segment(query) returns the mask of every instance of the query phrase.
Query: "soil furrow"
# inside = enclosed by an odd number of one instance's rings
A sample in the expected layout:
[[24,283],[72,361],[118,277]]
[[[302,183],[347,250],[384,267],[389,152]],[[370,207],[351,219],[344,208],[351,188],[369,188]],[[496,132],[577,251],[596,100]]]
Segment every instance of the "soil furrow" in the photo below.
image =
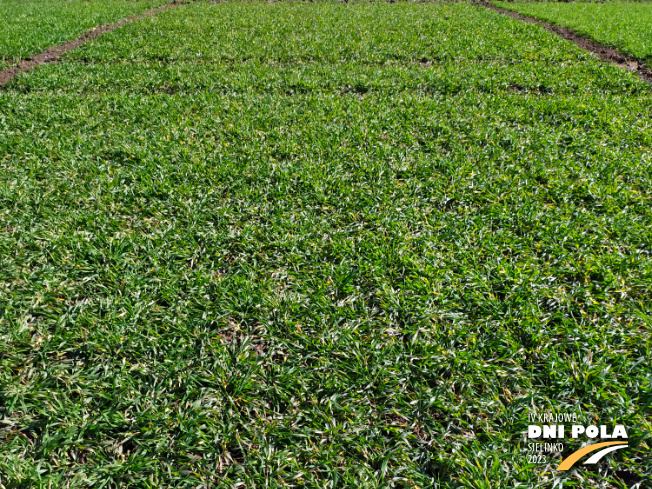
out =
[[571,29],[550,23],[509,10],[501,8],[484,1],[480,1],[479,4],[487,8],[525,22],[539,25],[563,38],[572,42],[581,48],[595,54],[602,60],[636,73],[645,81],[652,84],[652,69],[639,60],[616,49],[588,39],[575,31]]
[[62,55],[80,46],[86,42],[97,38],[104,34],[144,17],[151,16],[179,5],[181,3],[174,2],[139,14],[128,17],[117,22],[96,27],[85,33],[76,39],[60,45],[52,46],[40,53],[32,57],[21,60],[14,66],[0,71],[0,86],[4,85],[11,81],[15,76],[28,71],[40,65],[47,63],[57,62]]

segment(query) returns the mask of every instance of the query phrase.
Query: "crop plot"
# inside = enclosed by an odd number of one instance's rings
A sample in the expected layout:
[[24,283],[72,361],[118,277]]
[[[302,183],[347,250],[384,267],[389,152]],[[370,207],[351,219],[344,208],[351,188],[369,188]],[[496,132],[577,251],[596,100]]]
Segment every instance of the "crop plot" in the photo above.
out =
[[581,466],[564,480],[567,487],[598,479],[619,488],[652,478],[649,451],[650,350],[652,90],[633,74],[608,65],[544,30],[465,3],[196,3],[142,19],[69,53],[63,61],[22,75],[0,90],[0,346],[0,482],[8,487],[302,487],[552,487],[560,481],[549,465],[530,463],[522,443],[531,406],[556,406],[627,424],[631,446],[625,455],[613,455],[618,465]]
[[561,3],[541,2],[493,2],[495,5],[562,26],[570,28],[590,39],[618,49],[646,63],[652,67],[652,2],[633,2],[611,1],[602,3],[592,2],[565,2]]
[[160,0],[134,1],[112,0],[94,0],[88,1],[76,0],[68,1],[46,0],[1,0],[0,5],[0,69],[6,68],[20,59],[36,54],[51,46],[71,40],[93,27],[113,22],[165,3]]

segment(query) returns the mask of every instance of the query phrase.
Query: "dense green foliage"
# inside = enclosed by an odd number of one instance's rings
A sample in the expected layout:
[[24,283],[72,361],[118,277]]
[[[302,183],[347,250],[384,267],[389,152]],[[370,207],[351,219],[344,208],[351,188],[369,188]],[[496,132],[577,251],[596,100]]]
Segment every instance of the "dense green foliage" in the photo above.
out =
[[[652,284],[652,91],[634,75],[603,63],[541,28],[468,4],[194,3],[133,23],[69,54],[66,61],[25,74],[0,91],[0,469],[0,482],[6,487],[288,487],[485,487],[586,487],[598,480],[623,488],[652,477],[649,449],[651,391],[650,295]],[[524,434],[528,413],[550,409],[581,414],[583,419],[628,425],[630,448],[570,474],[554,472],[558,457],[549,457],[550,465],[528,465]]]
[[617,1],[604,3],[582,2],[562,2],[558,3],[540,2],[515,3],[501,2],[493,2],[498,6],[508,9],[562,26],[571,28],[577,32],[603,44],[620,49],[624,52],[646,62],[652,66],[652,2],[626,2]]
[[59,44],[75,38],[92,27],[117,21],[125,17],[153,8],[166,2],[159,0],[142,0],[138,1],[110,0],[1,0],[0,4],[0,70],[19,59],[33,55],[44,50],[49,46]]

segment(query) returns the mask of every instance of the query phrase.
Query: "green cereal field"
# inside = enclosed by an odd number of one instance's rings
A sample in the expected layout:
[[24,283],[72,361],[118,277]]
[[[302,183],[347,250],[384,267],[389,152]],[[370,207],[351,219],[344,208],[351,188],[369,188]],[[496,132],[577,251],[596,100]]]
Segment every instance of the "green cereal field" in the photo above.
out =
[[[0,488],[412,488],[647,488],[652,484],[652,88],[635,74],[606,63],[544,29],[471,3],[196,1],[129,23],[0,86]],[[0,58],[9,64],[100,25],[152,9],[163,2],[0,0]],[[625,426],[628,446],[589,465],[580,460],[570,471],[556,470],[561,461],[584,445],[611,439],[582,437],[558,439],[534,439],[527,434],[538,415],[575,415],[582,425]],[[628,36],[613,35],[591,19],[597,37],[642,57],[650,54],[634,23]],[[535,442],[563,443],[563,448],[533,449]]]

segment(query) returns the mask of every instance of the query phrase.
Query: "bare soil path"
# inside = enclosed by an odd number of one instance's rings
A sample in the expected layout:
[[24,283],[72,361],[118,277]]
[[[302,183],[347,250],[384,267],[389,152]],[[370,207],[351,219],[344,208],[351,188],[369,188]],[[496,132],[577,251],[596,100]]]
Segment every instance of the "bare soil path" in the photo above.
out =
[[636,73],[645,81],[652,84],[652,68],[640,62],[636,59],[614,48],[609,47],[588,39],[571,29],[553,24],[509,10],[498,7],[486,1],[480,1],[479,4],[487,8],[525,22],[539,25],[563,38],[572,42],[581,48],[595,54],[602,60]]
[[9,68],[0,71],[0,86],[4,85],[11,81],[14,77],[45,63],[57,62],[62,55],[80,46],[86,42],[97,38],[104,34],[142,18],[149,16],[155,15],[161,12],[180,5],[180,3],[175,2],[173,3],[164,5],[146,12],[128,17],[117,22],[96,27],[86,32],[76,39],[60,45],[52,46],[40,53],[32,57],[21,60],[18,64]]

